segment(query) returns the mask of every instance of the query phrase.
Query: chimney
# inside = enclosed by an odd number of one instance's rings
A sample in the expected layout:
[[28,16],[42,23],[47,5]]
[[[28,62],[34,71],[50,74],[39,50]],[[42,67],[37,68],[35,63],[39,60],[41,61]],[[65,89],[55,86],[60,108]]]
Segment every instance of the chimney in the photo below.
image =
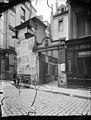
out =
[[55,5],[55,10],[56,8],[55,12],[57,15],[58,11],[58,4],[56,0]]
[[50,18],[51,30],[51,38],[53,36],[53,32],[52,34],[53,30],[53,4],[51,4],[51,14]]

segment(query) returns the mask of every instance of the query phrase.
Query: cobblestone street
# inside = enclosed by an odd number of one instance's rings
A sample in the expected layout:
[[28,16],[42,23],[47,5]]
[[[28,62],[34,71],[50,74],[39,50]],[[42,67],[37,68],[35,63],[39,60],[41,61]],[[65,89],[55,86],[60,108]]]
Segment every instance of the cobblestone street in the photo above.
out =
[[60,94],[58,94],[50,92],[41,91],[37,91],[37,96],[35,101],[32,107],[32,110],[30,109],[35,97],[36,91],[35,89],[31,89],[31,85],[30,88],[20,88],[20,91],[13,85],[12,84],[8,82],[7,84],[5,83],[3,83],[3,94],[2,98],[7,97],[3,100],[2,113],[3,111],[2,116],[12,116],[27,115],[30,110],[31,112],[30,116],[31,115],[40,116],[48,115],[53,116],[60,116],[77,115],[91,115],[91,100],[68,96]]

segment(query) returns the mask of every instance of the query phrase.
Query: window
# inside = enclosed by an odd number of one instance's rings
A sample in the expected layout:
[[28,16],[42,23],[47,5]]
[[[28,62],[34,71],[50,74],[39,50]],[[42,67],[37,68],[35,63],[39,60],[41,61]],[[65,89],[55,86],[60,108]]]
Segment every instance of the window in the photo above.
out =
[[9,0],[0,0],[0,3],[9,3]]
[[9,17],[10,23],[9,21],[10,27],[11,25],[13,29],[15,26],[15,14],[10,13]]
[[88,26],[86,27],[88,28],[87,31],[87,35],[91,35],[91,16],[88,16],[87,19]]
[[58,25],[59,28],[58,29],[59,31],[63,31],[63,19],[62,19],[57,22],[59,22]]
[[78,37],[85,36],[85,16],[84,15],[82,16],[83,15],[79,16],[81,15],[77,16],[77,35]]
[[64,12],[64,8],[63,9],[62,7],[61,12]]
[[77,36],[80,37],[88,35],[91,35],[91,23],[90,16],[89,16],[82,14],[83,15],[78,15],[77,18]]
[[16,8],[14,6],[10,8],[12,11],[16,13]]
[[23,19],[24,22],[25,20],[25,12],[24,8],[21,7],[21,20],[22,18],[21,23]]

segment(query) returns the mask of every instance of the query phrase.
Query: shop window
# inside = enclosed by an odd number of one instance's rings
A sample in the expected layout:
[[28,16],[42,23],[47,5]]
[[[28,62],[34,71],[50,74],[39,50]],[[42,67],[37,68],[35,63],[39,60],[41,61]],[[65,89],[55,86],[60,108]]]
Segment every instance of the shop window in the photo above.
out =
[[87,24],[88,22],[87,29],[88,27],[87,31],[87,35],[91,35],[91,17],[89,15],[87,18]]
[[84,59],[82,58],[78,58],[77,62],[78,60],[78,69],[77,67],[78,71],[78,74],[83,74],[84,70],[84,62],[83,64],[84,60],[83,62]]
[[9,3],[9,0],[0,0],[0,3]]
[[85,60],[85,68],[84,66],[85,70],[84,72],[85,74],[85,78],[90,79],[91,79],[91,57],[86,57]]

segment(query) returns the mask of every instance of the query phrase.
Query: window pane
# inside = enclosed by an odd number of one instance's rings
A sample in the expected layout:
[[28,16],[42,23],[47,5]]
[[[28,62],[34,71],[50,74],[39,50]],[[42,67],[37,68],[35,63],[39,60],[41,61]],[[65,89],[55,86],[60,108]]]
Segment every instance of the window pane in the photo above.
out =
[[85,16],[84,15],[82,16],[77,16],[77,33],[78,37],[85,36]]
[[63,19],[59,21],[59,31],[62,31],[63,29]]

